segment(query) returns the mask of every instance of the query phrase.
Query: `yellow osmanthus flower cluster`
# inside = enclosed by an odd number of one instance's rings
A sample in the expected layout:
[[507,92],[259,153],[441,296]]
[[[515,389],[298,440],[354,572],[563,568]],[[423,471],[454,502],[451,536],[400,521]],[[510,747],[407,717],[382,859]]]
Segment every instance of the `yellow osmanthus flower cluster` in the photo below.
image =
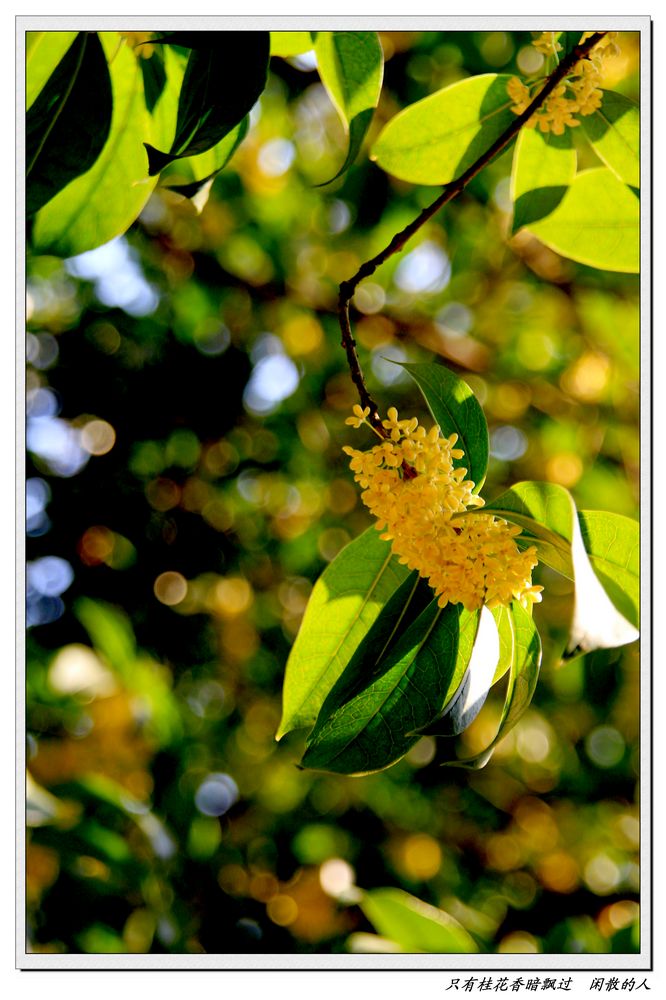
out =
[[[397,410],[392,406],[383,425],[387,436],[366,452],[346,446],[343,450],[351,457],[350,466],[362,491],[362,500],[377,519],[376,527],[391,544],[400,561],[429,581],[441,608],[448,603],[461,603],[469,610],[508,604],[514,598],[527,607],[541,600],[541,586],[532,586],[531,573],[538,560],[534,546],[522,552],[514,541],[521,529],[488,512],[478,513],[472,509],[484,506],[484,500],[474,493],[474,482],[464,479],[468,471],[462,467],[454,468],[453,461],[463,458],[464,452],[456,446],[457,434],[444,438],[436,424],[427,432],[416,419],[399,420]],[[347,423],[357,428],[368,421],[369,409],[357,405]],[[464,518],[453,516],[471,510]]]
[[[573,115],[589,116],[601,107],[603,92],[599,87],[604,57],[618,54],[620,50],[615,40],[618,32],[607,32],[594,47],[587,57],[577,62],[568,77],[556,87],[543,104],[526,123],[526,127],[537,128],[544,133],[563,134],[566,127],[578,127],[581,121]],[[524,112],[536,95],[519,77],[512,77],[507,85],[507,92],[513,103],[512,111],[517,115]],[[555,55],[563,49],[557,38],[559,32],[543,32],[532,44],[539,51],[546,55]],[[591,36],[591,31],[583,34],[582,41]]]

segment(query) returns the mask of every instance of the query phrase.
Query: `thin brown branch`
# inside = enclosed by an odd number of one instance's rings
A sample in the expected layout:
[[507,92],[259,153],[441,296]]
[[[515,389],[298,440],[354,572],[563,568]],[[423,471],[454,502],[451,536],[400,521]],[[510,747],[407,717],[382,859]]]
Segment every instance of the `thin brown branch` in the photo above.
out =
[[404,247],[407,242],[421,227],[445,205],[459,195],[473,178],[512,141],[522,127],[538,109],[579,60],[584,58],[607,32],[595,33],[574,48],[558,65],[548,78],[544,86],[529,105],[472,165],[456,179],[445,186],[440,195],[409,224],[394,236],[385,248],[372,258],[362,264],[353,276],[340,284],[338,309],[339,321],[342,337],[341,343],[346,353],[351,377],[357,389],[362,407],[370,409],[369,421],[381,435],[385,434],[378,408],[367,388],[356,350],[356,346],[351,327],[349,306],[358,284],[364,279],[372,275],[379,266]]

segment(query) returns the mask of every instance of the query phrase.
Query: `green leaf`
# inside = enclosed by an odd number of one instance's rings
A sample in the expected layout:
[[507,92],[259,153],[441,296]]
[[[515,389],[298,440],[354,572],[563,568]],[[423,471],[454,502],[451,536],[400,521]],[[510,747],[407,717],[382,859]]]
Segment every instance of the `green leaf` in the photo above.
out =
[[[457,604],[440,609],[435,598],[390,645],[378,663],[373,658],[365,665],[367,677],[359,689],[343,675],[324,702],[301,763],[305,767],[353,775],[384,769],[399,760],[418,740],[423,729],[437,717],[442,708],[455,692],[466,667],[472,643],[468,641],[459,646],[459,633],[476,634],[479,614],[462,611]],[[354,660],[353,669],[356,673],[364,666],[362,660]],[[346,697],[349,689],[356,691],[345,701],[339,696],[341,687]],[[369,644],[374,654],[375,646],[369,634]]]
[[620,181],[637,188],[640,186],[640,117],[638,105],[623,95],[612,91],[603,91],[603,105],[591,115],[582,117],[581,122],[588,138],[599,157],[615,174]]
[[466,954],[479,952],[476,942],[460,923],[446,912],[422,901],[400,889],[392,888],[378,888],[363,893],[358,904],[369,921],[382,936],[397,943],[404,953]]
[[270,55],[286,58],[305,53],[313,49],[313,42],[309,31],[270,31]]
[[474,492],[478,492],[483,485],[488,463],[489,444],[487,424],[483,410],[467,383],[442,365],[429,363],[423,364],[406,363],[401,365],[409,373],[421,390],[432,415],[445,437],[455,432],[458,436],[458,446],[465,452],[464,459],[454,459],[454,466],[467,468],[469,477],[476,483]]
[[498,630],[494,615],[484,606],[478,617],[478,627],[476,632],[468,631],[471,648],[462,652],[462,630],[458,653],[458,662],[466,664],[466,668],[455,693],[437,720],[424,731],[430,734],[448,736],[458,735],[471,725],[485,703],[490,688],[494,682],[496,670],[500,661],[500,646]]
[[312,726],[327,695],[386,602],[410,572],[392,556],[390,545],[381,538],[373,526],[344,548],[329,565],[315,584],[299,631],[287,662],[283,694],[283,715],[276,738],[280,738],[293,729]]
[[94,165],[104,146],[110,131],[112,116],[112,91],[107,64],[102,46],[96,33],[80,32],[30,107],[26,117],[26,210],[29,215],[34,214],[75,178],[85,173]]
[[512,163],[511,194],[514,205],[512,232],[548,216],[559,204],[575,176],[577,157],[572,144],[571,131],[567,129],[561,137],[550,132],[545,134],[535,129],[523,128],[518,137]]
[[621,515],[600,511],[580,511],[578,515],[584,544],[595,572],[614,604],[629,622],[638,628],[640,599],[640,548],[639,523]]
[[530,704],[537,684],[542,652],[541,641],[535,624],[530,614],[517,602],[512,602],[506,621],[510,630],[511,651],[510,655],[509,680],[503,709],[497,733],[490,744],[481,753],[469,758],[457,759],[452,756],[454,748],[446,747],[445,752],[449,758],[444,760],[438,755],[438,759],[442,764],[477,769],[483,767],[489,760],[494,749],[498,744],[518,722]]
[[[198,211],[202,210],[206,202],[215,178],[227,164],[246,135],[249,127],[249,115],[216,145],[210,150],[197,156],[178,162],[179,173],[186,172],[191,174],[192,178],[189,182],[165,185],[170,189],[192,200]],[[166,177],[163,172],[162,178]]]
[[[598,577],[588,556],[573,498],[562,486],[546,483],[524,482],[515,485],[483,509],[521,526],[522,534],[515,540],[521,548],[535,545],[539,560],[575,582],[574,612],[568,648],[587,651],[598,648],[613,648],[633,641],[639,637],[634,622],[625,616],[631,596],[622,602],[622,611],[610,599],[617,594],[617,579],[611,596],[605,592],[603,576]],[[597,563],[613,550],[611,544],[606,545],[608,531],[592,529],[598,551],[594,553]],[[628,565],[634,565],[626,551],[630,546],[622,541],[617,548],[619,563],[626,556]],[[588,525],[595,520],[593,511]]]
[[[149,164],[149,176],[155,175],[176,159],[205,152],[214,146],[242,121],[252,108],[265,87],[269,58],[269,33],[262,31],[246,32],[221,31],[192,33],[199,37],[189,56],[180,94],[175,136],[168,152],[163,152],[149,143],[145,143]],[[193,40],[184,43],[174,34],[168,40],[177,44],[193,44]]]
[[319,31],[316,36],[315,49],[320,77],[349,134],[348,150],[344,162],[332,180],[340,176],[356,159],[378,103],[383,79],[383,53],[376,31]]
[[500,605],[492,609],[492,614],[496,624],[499,642],[499,657],[492,683],[495,684],[502,678],[511,667],[513,651],[513,636],[511,624],[509,618],[511,613],[509,607]]
[[30,108],[36,98],[76,38],[77,31],[35,31],[26,33],[26,110]]
[[151,117],[145,106],[141,73],[135,55],[127,46],[118,47],[118,35],[114,32],[102,32],[100,38],[110,66],[113,95],[113,113],[109,137],[94,166],[67,186],[37,214],[32,235],[33,248],[38,252],[55,254],[64,257],[72,256],[101,245],[126,231],[138,215],[151,194],[156,182],[146,177],[145,156],[141,140],[154,133],[162,135],[163,123],[159,111],[168,97],[165,92],[158,101],[155,114]]
[[560,54],[560,59],[563,58],[571,52],[580,42],[582,37],[582,33],[579,29],[575,31],[565,31],[558,33],[558,40],[564,49]]
[[593,267],[620,272],[637,273],[639,269],[639,241],[640,203],[634,191],[618,180],[614,173],[606,167],[585,170],[577,174],[560,204],[548,217],[530,225],[528,230],[547,246],[566,257]]
[[381,661],[389,648],[397,639],[428,606],[432,602],[433,593],[427,582],[412,571],[389,598],[370,628],[354,652],[342,673],[326,697],[309,740],[315,737],[324,720],[362,690],[382,669]]
[[480,74],[455,83],[407,107],[387,123],[374,144],[371,155],[384,170],[400,179],[419,184],[432,185],[446,184],[460,176],[505,130],[515,119],[506,88],[511,76],[504,74]]

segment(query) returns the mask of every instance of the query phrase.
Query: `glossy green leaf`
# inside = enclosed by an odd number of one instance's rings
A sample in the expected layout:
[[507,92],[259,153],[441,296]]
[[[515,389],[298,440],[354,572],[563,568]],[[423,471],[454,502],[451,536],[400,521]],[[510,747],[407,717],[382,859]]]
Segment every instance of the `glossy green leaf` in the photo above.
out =
[[589,140],[600,158],[614,173],[618,179],[628,185],[638,188],[640,184],[640,117],[638,105],[623,95],[612,91],[603,91],[603,105],[590,116],[581,117],[581,123]]
[[76,38],[77,31],[28,31],[26,35],[26,111],[30,107]]
[[270,55],[287,58],[305,53],[313,49],[314,45],[309,31],[270,31]]
[[[269,56],[269,33],[262,31],[247,32],[219,31],[194,33],[201,38],[189,55],[179,99],[175,136],[168,152],[163,152],[150,143],[145,143],[151,177],[176,159],[199,154],[210,149],[241,123],[252,108],[265,87]],[[175,33],[169,40],[177,39]]]
[[316,582],[309,600],[301,626],[288,659],[283,690],[283,715],[277,735],[277,740],[293,729],[312,726],[326,697],[386,602],[410,572],[392,556],[390,545],[381,538],[373,526],[344,548],[330,564]]
[[[459,632],[469,630],[474,636],[478,623],[478,613],[461,612],[459,605],[449,605],[441,610],[433,599],[411,624],[397,636],[378,663],[372,661],[366,665],[367,676],[347,701],[339,697],[339,687],[348,688],[348,679],[343,675],[324,702],[301,763],[305,767],[347,774],[363,774],[383,769],[398,761],[418,740],[423,729],[437,717],[443,707],[454,694],[467,665],[471,642],[464,643],[459,657]],[[357,672],[364,665],[356,661],[353,666]]]
[[[489,760],[494,749],[522,717],[531,702],[537,684],[542,653],[541,642],[536,626],[530,614],[517,602],[512,602],[506,619],[510,633],[511,650],[510,655],[509,680],[503,709],[497,733],[490,744],[480,753],[470,758],[457,759],[452,756],[444,760],[439,756],[440,763],[474,769],[483,767]],[[453,747],[445,747],[446,755],[453,755]]]
[[521,228],[546,217],[557,207],[575,176],[577,158],[572,142],[571,131],[567,129],[561,137],[549,132],[545,134],[536,129],[523,128],[518,136],[512,162],[511,195],[514,205],[512,228],[514,233]]
[[376,31],[319,31],[316,36],[315,49],[320,77],[349,134],[348,150],[343,164],[332,180],[341,175],[356,159],[366,134],[379,99],[383,77],[383,53]]
[[[602,585],[604,581],[598,577],[588,556],[573,498],[563,487],[547,483],[526,482],[517,484],[484,508],[520,526],[523,532],[516,540],[521,547],[535,546],[539,560],[575,582],[574,612],[569,641],[569,651],[577,648],[586,651],[598,648],[613,648],[633,641],[639,636],[635,625],[615,604]],[[600,550],[595,555],[600,559],[605,551],[603,542],[599,542]]]
[[152,117],[147,111],[144,100],[142,78],[135,55],[128,46],[118,47],[118,35],[114,32],[102,32],[100,38],[110,65],[113,94],[113,113],[109,138],[92,168],[68,185],[37,214],[32,233],[33,246],[37,252],[57,254],[64,257],[72,256],[101,245],[126,231],[139,214],[154,188],[156,181],[146,176],[145,153],[142,143],[146,135],[161,134],[164,126],[160,116],[160,109],[168,98],[166,93],[161,96]]
[[112,115],[112,92],[106,58],[98,35],[93,32],[80,32],[38,94],[26,115],[26,210],[29,215],[34,214],[72,181],[93,167],[105,144],[111,127]]
[[384,170],[398,178],[418,184],[433,185],[445,184],[459,177],[480,155],[484,153],[515,119],[506,88],[511,76],[503,74],[480,74],[455,83],[407,107],[389,121],[374,144],[371,155]]
[[445,911],[435,907],[399,889],[393,888],[378,888],[363,893],[358,904],[369,921],[380,934],[398,944],[404,953],[467,954],[479,952],[476,943],[469,933],[458,921]]
[[640,202],[634,191],[620,181],[610,169],[603,167],[583,171],[576,176],[558,207],[546,218],[529,225],[529,230],[544,244],[564,256],[590,266],[613,271],[636,273],[639,269],[640,249],[639,240]]
[[476,484],[474,492],[479,492],[485,479],[488,461],[489,445],[487,424],[483,410],[471,389],[463,380],[442,365],[431,364],[402,364],[405,369],[419,386],[434,419],[445,437],[455,433],[459,436],[457,446],[465,452],[464,459],[454,459],[454,466],[467,468],[469,477]]
[[579,511],[579,519],[583,541],[595,572],[616,607],[634,626],[638,627],[640,600],[640,531],[638,522],[624,516],[602,511]]

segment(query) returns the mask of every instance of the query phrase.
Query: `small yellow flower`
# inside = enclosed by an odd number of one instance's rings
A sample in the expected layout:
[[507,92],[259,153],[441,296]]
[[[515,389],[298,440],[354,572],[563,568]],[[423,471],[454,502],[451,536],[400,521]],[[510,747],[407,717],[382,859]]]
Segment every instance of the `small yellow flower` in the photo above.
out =
[[551,31],[547,32],[542,32],[540,36],[532,42],[532,45],[540,52],[546,55],[551,55],[556,53],[562,51],[562,47],[555,37],[560,33],[556,32]]
[[357,429],[365,422],[370,413],[370,407],[360,408],[362,407],[356,403],[353,407],[353,416],[346,419],[345,423],[354,427]]
[[[615,40],[618,32],[607,32],[588,55],[575,64],[566,80],[559,84],[526,123],[527,128],[537,128],[543,133],[562,135],[567,127],[578,127],[581,123],[574,115],[588,116],[594,113],[602,106],[603,91],[599,88],[603,58],[620,52]],[[531,99],[529,88],[517,77],[512,77],[507,84],[507,92],[513,103],[511,110],[516,114],[522,114],[528,107]],[[538,50],[548,54],[554,54],[563,48],[556,39],[557,32],[544,32],[532,43]],[[591,37],[594,32],[585,32],[581,40]]]
[[[531,573],[538,560],[534,546],[522,551],[514,539],[521,529],[490,513],[478,512],[485,502],[473,492],[475,483],[465,478],[468,470],[453,467],[453,461],[463,458],[464,451],[456,446],[458,439],[456,433],[444,438],[436,424],[427,433],[416,418],[400,421],[396,409],[391,407],[383,424],[390,437],[365,452],[346,446],[342,449],[351,459],[350,466],[362,491],[362,500],[377,520],[376,526],[401,562],[429,581],[441,608],[450,603],[461,603],[469,610],[480,608],[485,602],[490,608],[517,599],[527,606],[540,599],[541,588],[531,584]],[[349,423],[359,418],[363,411],[356,407]],[[405,476],[405,463],[415,471],[417,475]]]

